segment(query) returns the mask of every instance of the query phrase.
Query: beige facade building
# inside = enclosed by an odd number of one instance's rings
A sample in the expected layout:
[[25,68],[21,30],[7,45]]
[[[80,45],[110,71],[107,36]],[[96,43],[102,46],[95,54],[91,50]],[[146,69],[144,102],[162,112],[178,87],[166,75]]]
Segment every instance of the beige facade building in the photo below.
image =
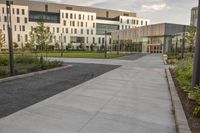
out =
[[[53,37],[52,41],[49,45],[53,48],[57,42],[61,45],[61,41],[66,48],[69,43],[72,43],[75,48],[77,48],[83,43],[85,44],[87,49],[89,49],[91,44],[96,43],[99,47],[105,44],[106,41],[110,44],[112,43],[111,39],[111,35],[106,36],[107,40],[105,41],[105,31],[110,33],[111,32],[117,30],[127,29],[134,28],[150,24],[150,19],[138,18],[134,12],[128,12],[112,10],[78,6],[72,5],[51,3],[39,2],[27,0],[14,0],[14,3],[11,7],[12,25],[13,37],[13,41],[19,45],[19,48],[24,47],[29,40],[29,34],[32,28],[38,25],[37,22],[42,19],[46,26],[49,26]],[[6,0],[0,0],[0,29],[2,29],[5,37],[5,41],[4,48],[8,48],[7,25],[7,19]]]

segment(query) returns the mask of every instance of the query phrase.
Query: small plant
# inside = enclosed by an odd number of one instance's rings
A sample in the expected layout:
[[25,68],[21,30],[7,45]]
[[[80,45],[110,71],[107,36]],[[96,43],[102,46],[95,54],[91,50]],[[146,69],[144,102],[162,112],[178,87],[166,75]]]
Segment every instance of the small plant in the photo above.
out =
[[9,63],[8,57],[4,56],[0,56],[0,66],[7,66]]
[[198,107],[195,107],[193,114],[194,116],[199,117],[200,117],[200,106],[196,106]]
[[4,68],[1,68],[0,71],[0,76],[4,77],[9,75],[9,73],[8,69]]

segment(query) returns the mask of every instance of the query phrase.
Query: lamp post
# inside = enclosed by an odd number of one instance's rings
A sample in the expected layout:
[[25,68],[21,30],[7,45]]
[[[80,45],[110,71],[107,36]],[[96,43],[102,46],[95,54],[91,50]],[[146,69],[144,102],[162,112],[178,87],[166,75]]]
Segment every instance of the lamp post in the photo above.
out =
[[105,55],[104,55],[106,59],[107,57],[107,31],[105,31],[105,45],[104,49]]
[[117,51],[117,55],[119,55],[120,44],[119,33],[118,34],[118,42]]
[[61,32],[61,57],[63,57],[63,34]]
[[21,36],[21,47],[23,50],[24,45],[23,47],[23,36]]
[[182,27],[184,28],[183,33],[182,47],[181,50],[181,58],[183,59],[184,58],[185,46],[185,38],[186,26]]
[[198,10],[198,14],[197,29],[196,42],[195,55],[194,59],[193,72],[192,83],[192,87],[194,87],[198,85],[199,85],[200,81],[200,0],[199,1]]
[[7,15],[7,23],[8,37],[9,51],[9,62],[10,72],[10,76],[13,76],[14,74],[14,62],[13,51],[13,47],[12,42],[13,44],[12,37],[12,30],[11,15],[11,6],[13,3],[13,1],[7,0],[6,3],[6,7],[7,11],[6,9]]

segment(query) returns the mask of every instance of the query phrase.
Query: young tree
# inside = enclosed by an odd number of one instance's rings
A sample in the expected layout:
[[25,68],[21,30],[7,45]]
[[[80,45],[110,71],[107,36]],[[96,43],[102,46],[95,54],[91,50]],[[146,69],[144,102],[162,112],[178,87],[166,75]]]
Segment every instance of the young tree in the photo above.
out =
[[16,50],[19,46],[16,42],[13,42],[13,46]]
[[4,40],[4,36],[2,30],[0,28],[0,50],[2,48],[4,43],[5,43]]
[[60,49],[60,45],[58,41],[56,41],[55,46],[55,47],[57,50]]
[[190,52],[192,52],[192,50],[194,47],[196,36],[196,27],[192,25],[193,26],[189,26],[187,29],[187,33],[185,37],[187,42],[190,46]]
[[47,50],[48,44],[50,43],[52,34],[51,33],[48,26],[45,26],[43,22],[38,22],[38,26],[34,27],[30,33],[30,37],[31,39],[29,40],[34,40],[34,44],[35,42],[40,48],[40,50]]

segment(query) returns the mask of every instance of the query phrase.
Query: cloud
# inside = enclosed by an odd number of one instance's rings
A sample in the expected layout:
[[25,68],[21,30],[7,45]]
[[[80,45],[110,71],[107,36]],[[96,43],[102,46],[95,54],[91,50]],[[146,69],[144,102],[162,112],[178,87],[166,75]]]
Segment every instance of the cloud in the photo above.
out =
[[141,11],[159,11],[165,9],[170,9],[169,5],[168,7],[166,3],[161,3],[159,4],[145,4],[141,6]]

